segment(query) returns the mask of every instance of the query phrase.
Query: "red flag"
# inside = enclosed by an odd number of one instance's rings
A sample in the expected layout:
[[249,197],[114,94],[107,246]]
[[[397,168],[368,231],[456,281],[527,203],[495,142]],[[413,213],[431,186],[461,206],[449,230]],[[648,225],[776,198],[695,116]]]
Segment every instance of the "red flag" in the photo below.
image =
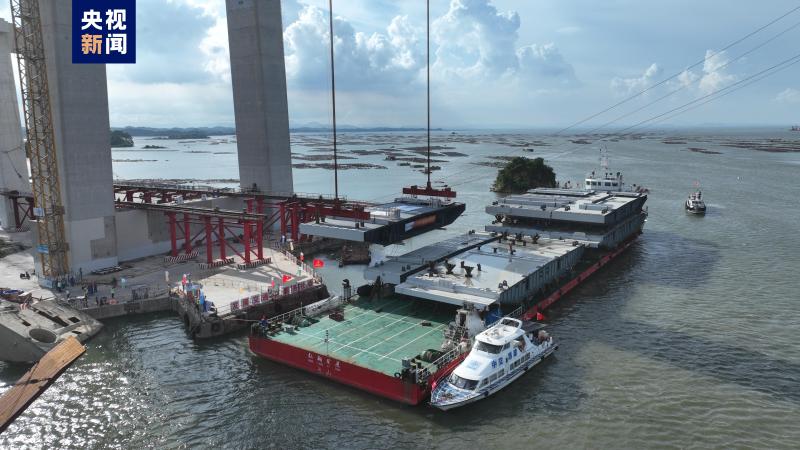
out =
[[273,278],[271,281],[271,287],[273,287],[274,289],[275,285],[275,281]]
[[537,321],[541,321],[545,320],[545,316],[540,312],[537,311],[536,315],[536,319]]
[[314,259],[313,262],[313,267],[316,268],[320,268],[324,267],[324,261],[320,259]]
[[286,274],[282,276],[282,281],[284,284],[293,279],[294,278],[290,275]]

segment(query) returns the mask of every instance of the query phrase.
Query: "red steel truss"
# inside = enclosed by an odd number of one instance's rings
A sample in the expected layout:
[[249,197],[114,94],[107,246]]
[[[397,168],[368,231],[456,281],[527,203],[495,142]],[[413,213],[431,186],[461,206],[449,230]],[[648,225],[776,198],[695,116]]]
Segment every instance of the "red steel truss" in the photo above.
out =
[[[362,222],[370,219],[370,214],[366,209],[370,204],[321,196],[292,194],[284,195],[221,189],[205,189],[170,186],[119,184],[115,183],[114,188],[117,207],[162,211],[166,216],[170,234],[172,256],[178,256],[180,250],[188,254],[193,251],[193,244],[200,242],[206,246],[206,258],[208,263],[214,262],[214,247],[218,248],[219,259],[225,260],[228,249],[248,264],[253,258],[262,259],[265,234],[277,227],[282,238],[300,242],[308,237],[299,233],[299,224],[315,221],[324,221],[326,217],[348,218]],[[224,197],[242,198],[245,206],[241,211],[225,210],[218,208],[196,206],[182,202],[188,200],[222,198]],[[242,252],[228,242],[229,237],[234,237],[244,245]],[[178,248],[178,240],[183,240],[182,249]],[[182,201],[177,203],[179,196]]]

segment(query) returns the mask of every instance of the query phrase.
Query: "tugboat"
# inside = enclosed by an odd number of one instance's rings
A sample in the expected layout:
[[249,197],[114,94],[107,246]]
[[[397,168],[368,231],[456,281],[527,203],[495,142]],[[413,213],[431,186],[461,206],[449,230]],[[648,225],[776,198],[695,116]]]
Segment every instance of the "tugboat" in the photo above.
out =
[[476,336],[474,345],[466,358],[453,371],[448,377],[440,379],[432,389],[430,404],[438,409],[447,410],[466,405],[488,397],[507,386],[556,350],[557,346],[552,337],[537,324],[532,322],[524,323],[516,318],[504,317],[491,327]]
[[794,131],[796,132],[800,131],[800,126],[792,126],[790,131]]
[[699,215],[704,215],[706,212],[706,206],[702,198],[702,192],[699,190],[689,196],[685,203],[685,208],[687,212],[692,214]]

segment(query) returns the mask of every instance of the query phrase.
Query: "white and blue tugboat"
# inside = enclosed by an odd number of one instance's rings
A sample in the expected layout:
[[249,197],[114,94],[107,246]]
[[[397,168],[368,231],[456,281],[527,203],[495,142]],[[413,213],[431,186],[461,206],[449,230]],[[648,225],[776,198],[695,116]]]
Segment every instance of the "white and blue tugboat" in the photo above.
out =
[[477,335],[472,349],[464,361],[457,366],[449,376],[440,380],[432,389],[430,405],[443,410],[448,410],[481,400],[503,389],[556,350],[557,346],[552,338],[535,323],[525,324],[519,320],[505,316],[494,325]]

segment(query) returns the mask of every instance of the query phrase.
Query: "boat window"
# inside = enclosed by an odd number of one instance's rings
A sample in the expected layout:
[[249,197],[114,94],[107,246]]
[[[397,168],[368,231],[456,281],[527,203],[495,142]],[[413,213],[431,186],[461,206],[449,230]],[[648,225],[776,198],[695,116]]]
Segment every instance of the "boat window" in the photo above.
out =
[[502,348],[504,349],[502,350],[505,350],[509,348],[510,347],[510,343],[506,343]]
[[485,342],[481,341],[477,341],[476,350],[492,354],[497,354],[501,351],[502,347],[498,345],[489,344]]
[[611,183],[609,182],[605,182],[605,186],[611,186]]
[[488,379],[484,379],[481,383],[480,386],[482,387],[486,386],[489,380]]
[[464,378],[460,377],[454,373],[449,381],[454,385],[459,388],[467,390],[474,390],[478,384],[478,380],[471,380]]

